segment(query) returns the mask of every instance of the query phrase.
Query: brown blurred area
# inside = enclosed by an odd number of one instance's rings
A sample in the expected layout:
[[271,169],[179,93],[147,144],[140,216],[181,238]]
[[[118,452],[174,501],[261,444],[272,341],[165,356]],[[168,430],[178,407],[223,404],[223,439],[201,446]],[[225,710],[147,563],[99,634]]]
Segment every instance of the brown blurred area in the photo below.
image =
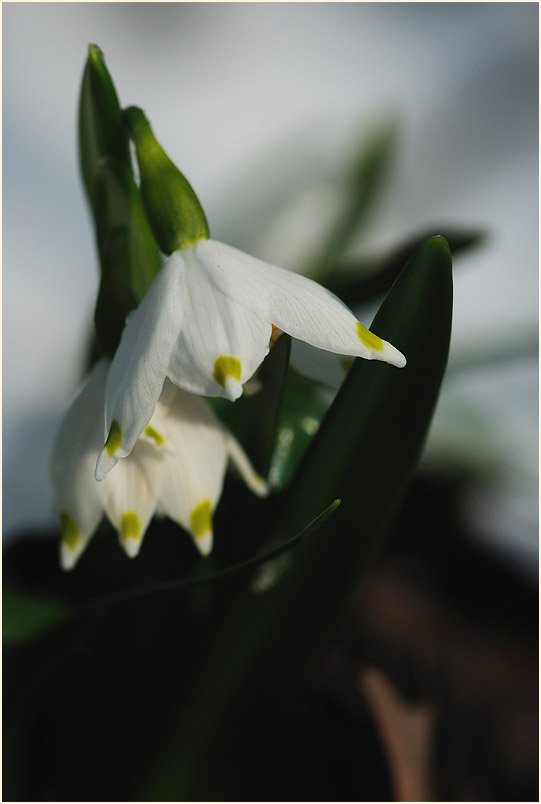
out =
[[461,478],[420,475],[414,483],[390,539],[368,583],[358,597],[325,669],[324,693],[347,708],[360,710],[365,706],[376,726],[388,769],[395,801],[507,801],[538,800],[538,613],[537,588],[499,558],[479,548],[460,515]]

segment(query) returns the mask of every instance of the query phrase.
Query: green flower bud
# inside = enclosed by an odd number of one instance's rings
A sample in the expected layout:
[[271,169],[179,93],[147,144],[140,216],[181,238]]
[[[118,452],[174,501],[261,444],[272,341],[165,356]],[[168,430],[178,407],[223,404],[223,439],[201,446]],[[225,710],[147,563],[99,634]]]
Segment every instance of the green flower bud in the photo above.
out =
[[209,237],[209,230],[205,215],[197,197],[190,184],[166,154],[156,139],[148,121],[142,111],[134,106],[124,110],[124,117],[131,137],[135,144],[141,179],[141,193],[152,231],[161,250],[168,255],[175,251],[194,244],[198,241]]

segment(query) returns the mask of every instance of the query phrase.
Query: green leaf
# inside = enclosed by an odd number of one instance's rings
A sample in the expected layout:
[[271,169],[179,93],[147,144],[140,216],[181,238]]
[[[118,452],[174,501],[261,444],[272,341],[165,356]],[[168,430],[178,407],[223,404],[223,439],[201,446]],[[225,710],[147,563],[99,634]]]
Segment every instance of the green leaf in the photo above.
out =
[[[342,299],[351,307],[374,301],[383,296],[389,289],[399,274],[408,258],[430,235],[427,231],[408,238],[405,242],[394,247],[389,253],[370,258],[362,258],[353,264],[345,265],[338,264],[328,276],[326,284],[328,288]],[[431,231],[438,231],[443,233],[454,256],[462,252],[480,245],[484,242],[484,232],[478,229],[459,228],[450,226],[431,227]]]
[[417,463],[435,405],[447,360],[451,327],[452,299],[451,257],[447,242],[442,236],[434,236],[425,241],[411,258],[394,284],[369,328],[401,350],[409,361],[404,369],[397,369],[382,363],[356,360],[310,447],[296,478],[285,496],[283,518],[290,527],[307,516],[318,494],[333,495],[332,488],[341,488],[345,512],[350,512],[358,530],[366,535],[362,540],[351,538],[352,549],[364,553],[366,545],[390,518],[403,490]]
[[131,169],[128,137],[124,127],[121,109],[113,82],[105,64],[103,53],[96,45],[88,45],[88,57],[83,75],[79,103],[79,148],[80,164],[85,187],[91,208],[95,208],[95,196],[96,182],[102,159],[109,158],[117,160],[127,168]]
[[241,442],[257,471],[264,476],[268,475],[277,438],[276,434],[283,406],[283,398],[288,378],[288,368],[291,346],[290,335],[282,334],[263,363],[255,380],[262,387],[252,395],[246,393],[233,404],[223,398],[209,398],[209,402],[222,420]]
[[112,356],[117,348],[127,315],[142,299],[161,265],[161,256],[149,227],[138,188],[135,184],[131,171],[118,161],[104,159],[96,175],[95,194],[96,203],[95,210],[96,233],[101,269],[101,279],[95,314],[96,331],[101,350],[104,354]]
[[260,474],[267,476],[271,463],[275,443],[280,411],[286,384],[288,366],[291,348],[291,337],[285,334],[280,336],[258,372],[257,378],[261,385],[261,391],[248,399],[250,403],[250,416],[246,420],[246,427],[243,439],[243,444],[255,467]]
[[66,605],[56,601],[20,593],[10,589],[4,589],[2,596],[2,629],[4,645],[22,641],[38,635],[66,620],[70,613],[70,609]]
[[90,44],[81,87],[79,107],[79,150],[82,175],[94,219],[100,263],[101,280],[95,313],[95,321],[99,351],[105,355],[112,356],[117,348],[127,315],[141,300],[160,267],[161,257],[149,227],[139,192],[134,180],[129,147],[129,140],[114,84],[104,62],[103,54],[97,46]]
[[409,261],[378,312],[371,329],[401,350],[409,360],[404,370],[374,361],[357,360],[309,447],[294,480],[280,500],[276,500],[277,514],[272,527],[276,535],[297,532],[301,523],[312,520],[322,500],[340,497],[343,505],[321,526],[318,537],[307,542],[303,550],[288,556],[289,560],[276,585],[256,597],[247,584],[225,614],[222,627],[209,645],[206,665],[202,665],[188,705],[178,712],[177,734],[171,741],[159,775],[161,787],[152,789],[152,797],[161,800],[188,800],[209,795],[228,798],[218,765],[220,740],[227,739],[229,718],[238,719],[238,696],[259,702],[261,718],[272,717],[276,704],[293,706],[353,594],[373,561],[420,456],[446,365],[451,327],[452,299],[451,257],[446,239],[436,235],[425,242]]
[[288,374],[282,404],[280,408],[276,439],[269,474],[269,479],[275,489],[282,489],[288,485],[295,473],[311,441],[318,429],[328,406],[322,399],[317,386],[312,382],[305,379],[290,367]]

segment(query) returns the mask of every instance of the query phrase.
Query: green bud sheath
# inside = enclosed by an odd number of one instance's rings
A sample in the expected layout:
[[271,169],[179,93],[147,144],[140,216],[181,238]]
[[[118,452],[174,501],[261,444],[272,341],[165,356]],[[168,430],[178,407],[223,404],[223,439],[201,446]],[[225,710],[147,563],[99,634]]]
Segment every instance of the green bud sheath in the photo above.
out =
[[124,118],[132,139],[135,144],[141,179],[140,190],[153,234],[161,250],[168,255],[175,251],[194,244],[198,241],[209,237],[209,230],[205,215],[195,193],[187,180],[165,153],[153,134],[151,127],[143,112],[138,107],[130,107],[124,111]]
[[79,104],[79,150],[81,170],[86,191],[92,208],[94,207],[97,176],[101,168],[101,163],[104,158],[117,160],[131,171],[131,165],[128,139],[123,122],[122,113],[114,85],[105,63],[103,54],[98,46],[91,44],[88,48],[88,56],[82,80]]

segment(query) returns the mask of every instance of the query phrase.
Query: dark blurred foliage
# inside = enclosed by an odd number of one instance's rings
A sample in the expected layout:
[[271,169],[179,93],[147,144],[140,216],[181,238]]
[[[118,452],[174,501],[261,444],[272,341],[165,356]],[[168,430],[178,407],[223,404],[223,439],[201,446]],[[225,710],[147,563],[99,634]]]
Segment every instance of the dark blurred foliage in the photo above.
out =
[[[522,801],[537,799],[538,728],[537,589],[504,562],[477,546],[459,512],[464,478],[423,473],[415,479],[375,570],[356,598],[315,675],[293,702],[255,680],[239,694],[206,759],[212,778],[201,779],[202,801],[211,791],[221,790],[220,800],[390,800],[396,787],[388,747],[361,682],[363,672],[376,667],[410,707],[429,704],[434,713],[429,755],[430,778],[425,781],[431,800]],[[81,620],[62,625],[42,637],[4,648],[4,800],[146,800],[147,771],[160,761],[160,749],[174,725],[173,713],[177,688],[194,683],[199,663],[184,661],[185,646],[205,652],[206,633],[198,632],[196,607],[205,608],[205,586],[198,599],[178,591],[109,604],[105,618],[91,608]],[[75,574],[62,573],[57,562],[57,534],[24,534],[4,554],[4,587],[38,595],[59,595],[77,603],[117,591],[120,584],[137,585],[170,577],[172,567],[188,567],[194,560],[190,541],[169,522],[154,522],[146,538],[141,559],[127,563],[108,527],[97,535]],[[101,588],[95,588],[98,564]]]

